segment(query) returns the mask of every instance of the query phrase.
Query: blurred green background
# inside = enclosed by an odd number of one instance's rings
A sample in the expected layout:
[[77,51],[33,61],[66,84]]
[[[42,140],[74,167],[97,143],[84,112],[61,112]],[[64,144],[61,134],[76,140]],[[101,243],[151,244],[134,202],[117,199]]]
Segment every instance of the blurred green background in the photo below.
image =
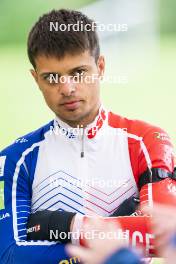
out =
[[[157,45],[156,50],[148,46],[144,51],[145,55],[141,57],[137,45],[131,45],[126,51],[121,58],[113,61],[112,56],[116,50],[106,52],[107,68],[107,72],[117,74],[119,65],[125,70],[128,80],[127,84],[102,84],[102,99],[105,106],[122,115],[132,118],[142,119],[160,126],[170,133],[176,147],[176,139],[175,110],[176,84],[175,80],[176,58],[176,0],[156,1],[156,7],[158,16],[156,41]],[[62,1],[51,0],[49,1],[37,0],[33,1],[9,0],[0,0],[0,69],[1,75],[0,92],[0,149],[11,143],[15,139],[35,129],[44,124],[54,116],[45,105],[42,97],[29,72],[31,65],[29,64],[26,52],[26,41],[28,33],[30,29],[40,15],[54,8],[66,7],[75,9],[84,8],[92,3],[97,1],[86,0]],[[148,38],[146,33],[146,39]]]

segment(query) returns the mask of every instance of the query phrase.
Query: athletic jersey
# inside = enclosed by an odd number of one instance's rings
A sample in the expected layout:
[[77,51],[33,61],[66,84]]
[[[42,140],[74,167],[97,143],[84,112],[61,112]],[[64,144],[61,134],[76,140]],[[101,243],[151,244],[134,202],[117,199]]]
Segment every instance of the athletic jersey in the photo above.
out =
[[26,241],[27,235],[27,221],[30,214],[44,209],[74,212],[82,215],[95,213],[102,216],[109,216],[116,210],[123,201],[139,192],[139,179],[147,169],[160,168],[167,172],[172,172],[174,167],[173,154],[173,149],[168,136],[163,130],[141,121],[124,118],[110,112],[101,107],[98,114],[93,123],[84,128],[72,128],[57,117],[46,125],[35,131],[19,139],[0,153],[0,264],[11,263],[38,263],[57,263],[61,260],[68,258],[63,244],[45,241]]

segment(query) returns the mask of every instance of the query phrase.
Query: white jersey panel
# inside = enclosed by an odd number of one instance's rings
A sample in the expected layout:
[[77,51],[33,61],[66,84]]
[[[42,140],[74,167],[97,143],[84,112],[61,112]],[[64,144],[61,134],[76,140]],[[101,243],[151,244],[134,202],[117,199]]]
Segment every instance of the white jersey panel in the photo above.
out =
[[[41,145],[39,151],[37,164],[33,184],[32,207],[32,212],[45,209],[52,210],[64,210],[74,212],[78,212],[82,214],[89,214],[96,213],[102,216],[107,216],[112,214],[123,201],[138,192],[131,166],[129,154],[127,133],[121,129],[116,129],[105,124],[104,126],[94,138],[90,139],[85,135],[84,138],[78,136],[74,138],[69,138],[64,135],[49,132],[45,135],[45,139]],[[84,157],[81,158],[81,152],[83,144],[82,140],[84,140]]]

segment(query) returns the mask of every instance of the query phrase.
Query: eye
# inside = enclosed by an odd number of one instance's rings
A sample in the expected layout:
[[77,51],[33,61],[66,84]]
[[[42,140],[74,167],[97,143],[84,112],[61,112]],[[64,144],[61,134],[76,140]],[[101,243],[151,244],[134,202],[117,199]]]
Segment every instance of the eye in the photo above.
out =
[[60,81],[59,80],[58,74],[50,74],[45,76],[44,77],[45,82],[46,81],[50,84],[56,84]]
[[43,79],[48,82],[50,81],[50,76],[48,75],[46,76],[44,76]]
[[80,69],[76,71],[75,74],[75,75],[79,76],[77,75],[82,75],[87,71],[84,69]]
[[82,78],[83,78],[85,73],[87,70],[85,69],[79,69],[75,71],[72,75],[72,76],[74,80],[74,81],[79,82],[80,82]]

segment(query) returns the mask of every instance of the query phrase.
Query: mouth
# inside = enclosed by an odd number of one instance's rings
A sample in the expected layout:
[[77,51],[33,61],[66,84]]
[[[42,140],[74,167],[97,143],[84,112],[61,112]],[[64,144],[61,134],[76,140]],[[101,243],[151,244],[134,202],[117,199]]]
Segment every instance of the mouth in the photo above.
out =
[[75,109],[79,108],[80,104],[81,104],[82,100],[71,100],[73,101],[69,101],[62,104],[61,105],[65,108],[69,110],[77,110]]

